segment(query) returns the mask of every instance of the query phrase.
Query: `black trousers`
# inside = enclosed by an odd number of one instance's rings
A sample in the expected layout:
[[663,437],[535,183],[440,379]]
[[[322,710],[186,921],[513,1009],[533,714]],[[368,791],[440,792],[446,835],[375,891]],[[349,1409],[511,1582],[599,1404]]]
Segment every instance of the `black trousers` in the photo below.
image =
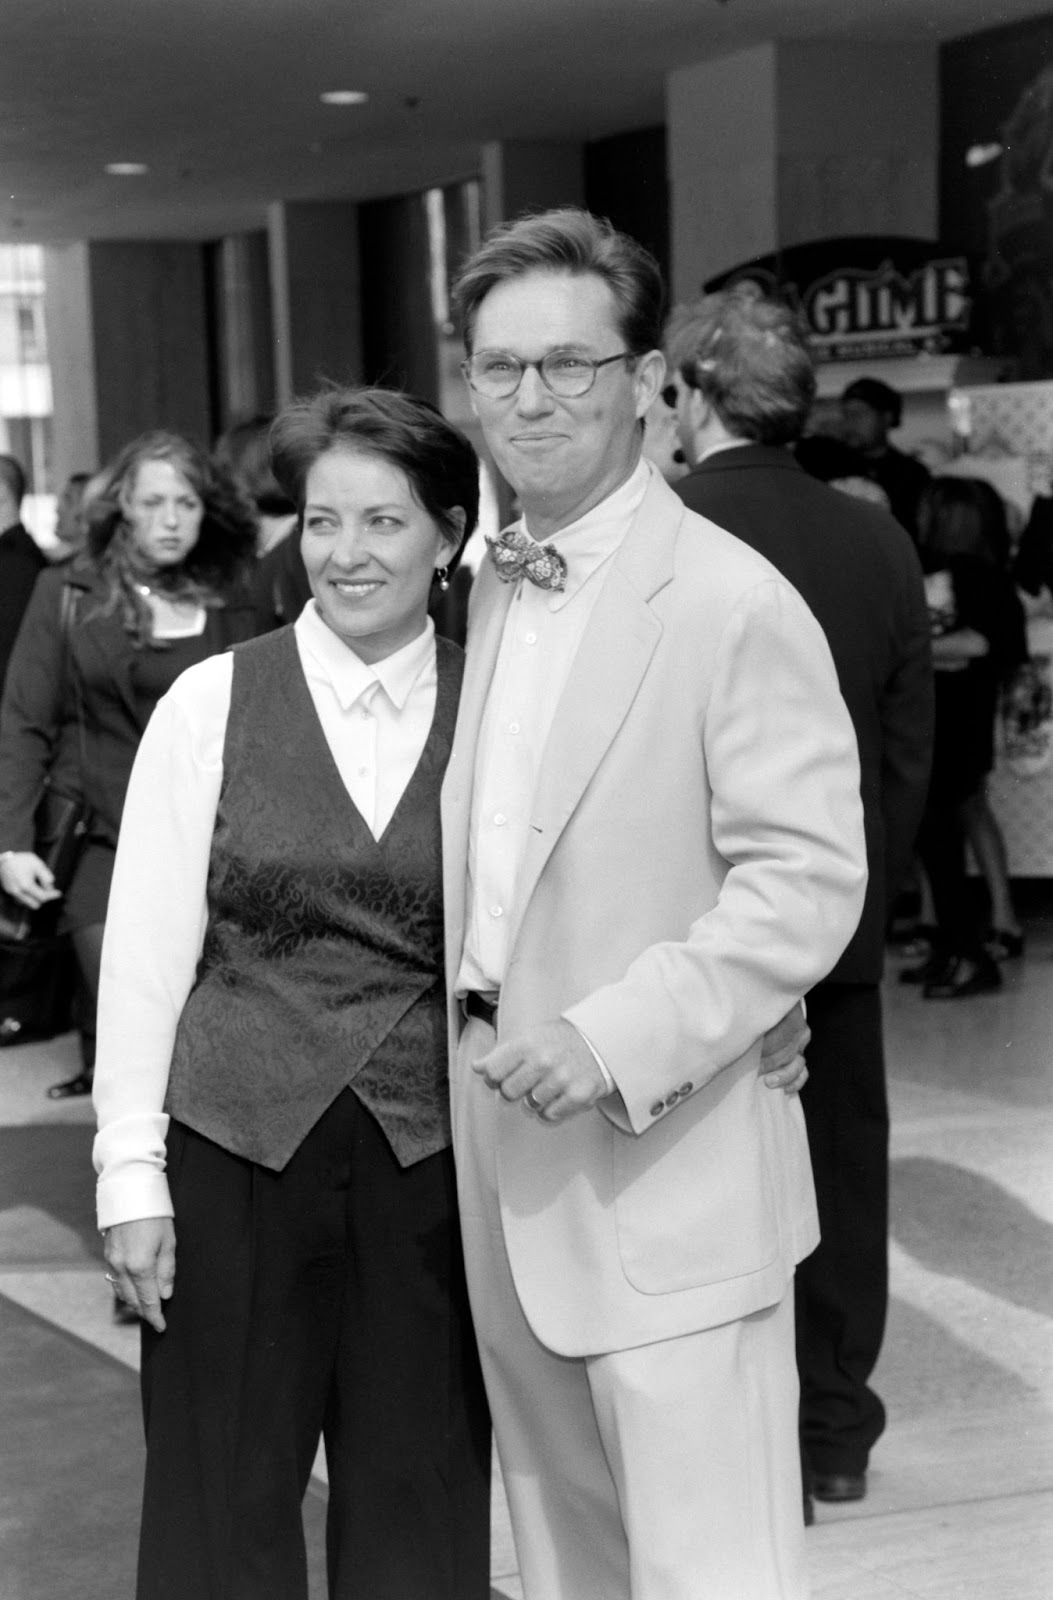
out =
[[882,1344],[888,1300],[888,1115],[883,1049],[880,992],[878,986],[831,983],[818,985],[807,997],[808,1022],[813,1037],[806,1053],[810,1077],[801,1093],[818,1201],[821,1241],[816,1251],[796,1268],[797,1359],[801,1385],[800,1431],[804,1468],[827,1473],[857,1473],[866,1469],[870,1449],[883,1430],[886,1411],[868,1383]]
[[966,836],[962,805],[967,796],[956,790],[938,789],[935,785],[930,793],[918,835],[918,851],[929,880],[937,924],[937,954],[951,956],[964,956],[976,961],[984,956],[982,933],[966,870]]
[[163,1335],[143,1328],[142,1386],[147,1452],[137,1600],[308,1600],[301,1506],[320,1434],[325,1433],[330,1480],[327,1550],[331,1600],[488,1600],[490,1426],[465,1289],[450,1151],[401,1169],[376,1123],[348,1089],[327,1111],[281,1174],[247,1162],[174,1121],[169,1128],[168,1159],[177,1241],[176,1281]]

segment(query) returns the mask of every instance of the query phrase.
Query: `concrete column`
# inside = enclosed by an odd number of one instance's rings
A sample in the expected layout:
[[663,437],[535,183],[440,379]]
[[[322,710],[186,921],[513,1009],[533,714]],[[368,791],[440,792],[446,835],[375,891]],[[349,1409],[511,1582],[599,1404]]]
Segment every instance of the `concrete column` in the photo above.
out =
[[90,289],[90,247],[84,241],[45,248],[45,307],[49,363],[52,377],[54,482],[60,488],[73,471],[94,471],[101,462],[95,376],[95,354]]
[[755,256],[803,242],[846,234],[904,234],[934,238],[937,230],[938,65],[936,46],[769,41],[752,48],[673,71],[666,86],[672,211],[672,288],[674,300],[693,297],[708,278]]
[[216,247],[213,266],[216,309],[217,379],[219,409],[218,430],[273,410],[275,397],[272,299],[271,295],[268,235],[262,231],[225,237]]
[[482,146],[482,223],[484,232],[500,222],[512,219],[527,210],[537,210],[566,205],[583,205],[585,192],[584,149],[582,145],[570,142],[526,141],[491,141]]
[[349,383],[360,378],[362,355],[358,207],[351,202],[275,202],[268,214],[276,399],[279,406],[296,394],[312,392],[324,378]]

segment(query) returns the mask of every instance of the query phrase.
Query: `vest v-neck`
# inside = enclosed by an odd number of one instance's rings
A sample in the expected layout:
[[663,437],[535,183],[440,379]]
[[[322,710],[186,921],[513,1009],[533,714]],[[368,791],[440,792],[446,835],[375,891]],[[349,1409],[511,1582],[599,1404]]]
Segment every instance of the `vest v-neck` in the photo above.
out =
[[[319,762],[318,773],[324,772],[330,791],[335,787],[352,813],[355,843],[370,847],[387,866],[387,849],[407,812],[412,813],[418,800],[418,793],[439,760],[445,765],[455,723],[460,679],[444,640],[436,638],[436,662],[437,684],[435,704],[427,736],[414,770],[387,823],[379,836],[375,836],[343,782],[333,753],[326,739],[301,662],[294,631],[290,628],[286,633],[284,646],[289,668],[284,680],[292,714],[306,720]],[[378,682],[378,692],[384,692]]]

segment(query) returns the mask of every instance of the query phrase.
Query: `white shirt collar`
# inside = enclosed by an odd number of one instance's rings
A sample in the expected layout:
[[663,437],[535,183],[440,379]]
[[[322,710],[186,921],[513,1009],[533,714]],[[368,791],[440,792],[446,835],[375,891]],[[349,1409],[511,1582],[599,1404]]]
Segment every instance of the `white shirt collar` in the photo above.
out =
[[[603,500],[581,516],[551,536],[551,541],[568,562],[567,587],[560,593],[554,593],[548,598],[551,609],[559,609],[618,548],[624,539],[651,483],[652,464],[642,455],[628,478]],[[529,534],[525,517],[519,525]]]
[[346,710],[378,683],[393,705],[401,711],[422,673],[435,661],[435,634],[433,620],[427,616],[424,629],[414,640],[375,664],[367,664],[329,628],[319,614],[313,597],[307,604],[294,626],[299,645],[330,684],[342,709]]
[[713,456],[723,452],[755,444],[757,441],[744,438],[722,440],[704,449],[699,453],[693,465],[698,466]]

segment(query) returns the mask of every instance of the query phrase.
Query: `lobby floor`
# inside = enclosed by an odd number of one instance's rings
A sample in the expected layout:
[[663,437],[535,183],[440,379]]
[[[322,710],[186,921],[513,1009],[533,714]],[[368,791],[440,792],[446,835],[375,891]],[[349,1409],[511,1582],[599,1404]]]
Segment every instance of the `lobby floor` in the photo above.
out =
[[[853,1507],[820,1506],[808,1540],[815,1600],[1044,1600],[1053,1595],[1053,1220],[1053,916],[1030,921],[1027,959],[1010,964],[1002,992],[953,1003],[929,1003],[892,980],[887,985],[887,1041],[893,1121],[890,1319],[876,1384],[888,1407],[889,1427],[873,1456],[868,1499]],[[91,1225],[90,1108],[82,1102],[49,1103],[44,1087],[74,1068],[73,1039],[0,1051],[0,1330],[5,1370],[0,1405],[0,1600],[119,1600],[131,1594],[140,1453],[136,1390],[137,1332],[112,1322],[98,1243]],[[522,1597],[500,1484],[494,1486],[493,1600]],[[319,1534],[326,1495],[321,1460],[305,1508],[312,1553],[312,1600],[321,1600]]]

